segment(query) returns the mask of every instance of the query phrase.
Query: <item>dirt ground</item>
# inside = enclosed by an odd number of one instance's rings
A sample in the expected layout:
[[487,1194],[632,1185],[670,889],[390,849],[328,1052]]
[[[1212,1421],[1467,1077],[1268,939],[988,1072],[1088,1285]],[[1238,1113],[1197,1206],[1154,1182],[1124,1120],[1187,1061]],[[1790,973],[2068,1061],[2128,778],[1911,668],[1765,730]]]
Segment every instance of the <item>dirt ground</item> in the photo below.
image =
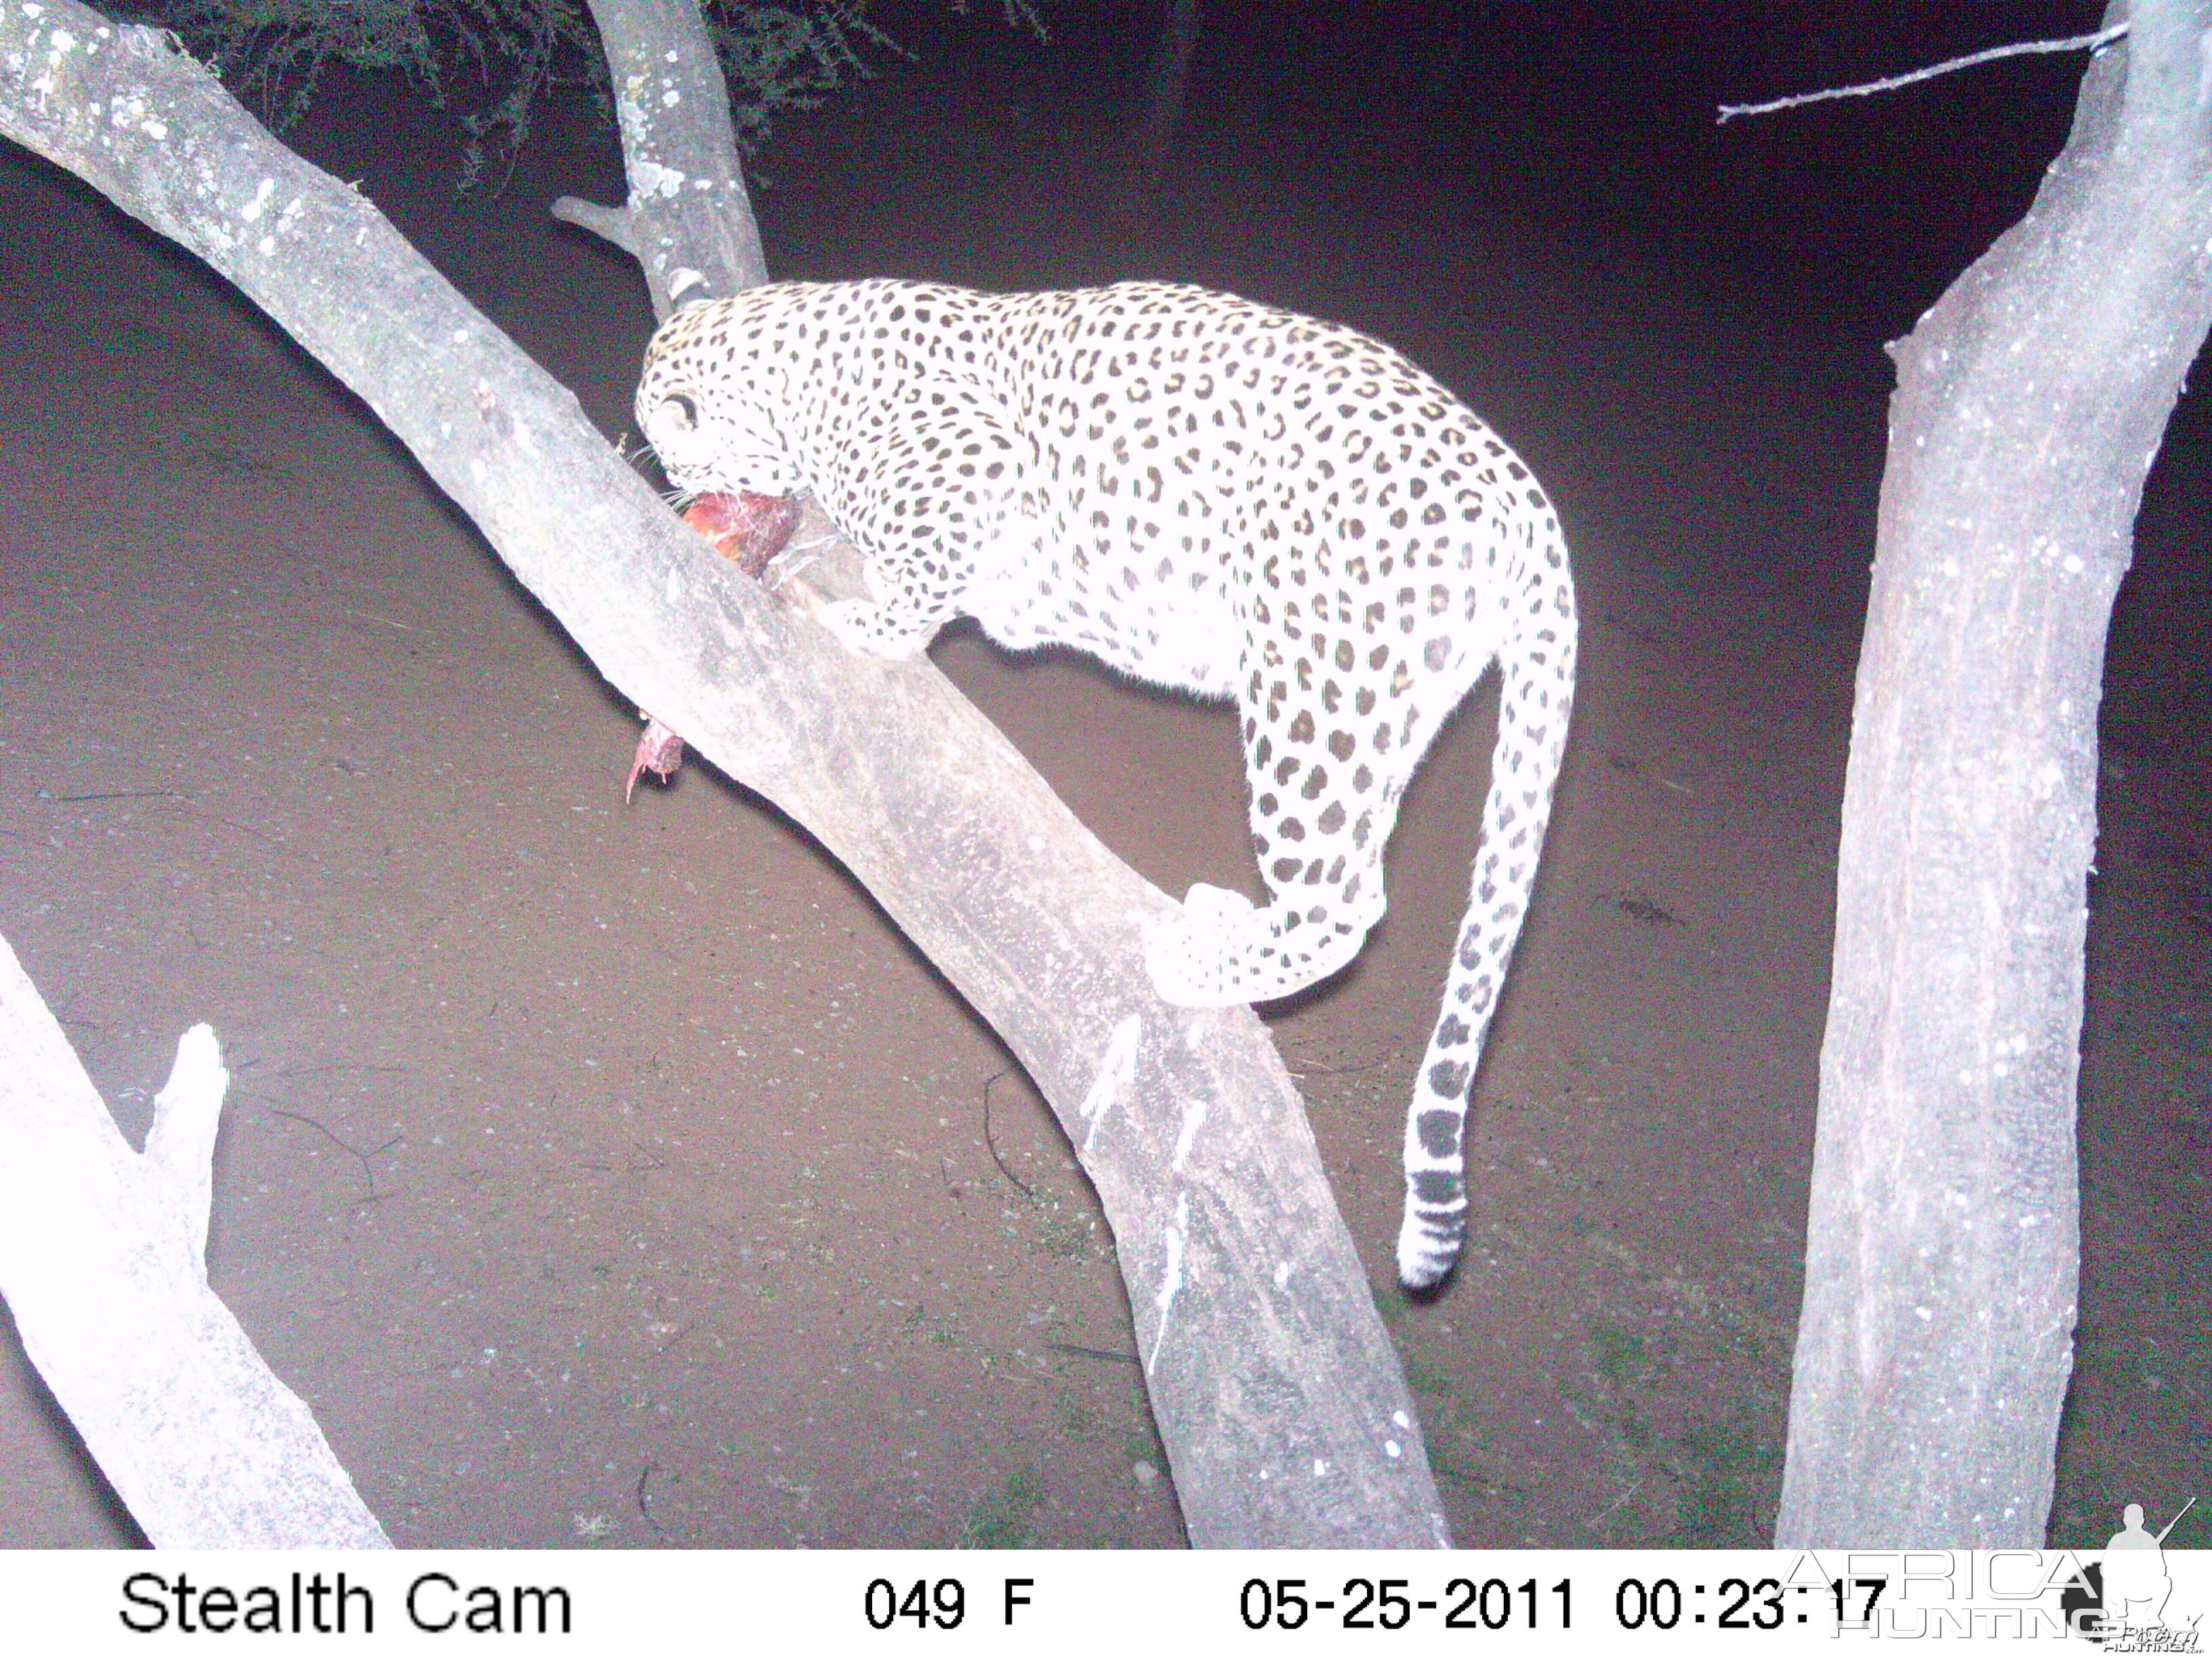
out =
[[[620,796],[636,722],[368,413],[219,282],[40,162],[9,150],[0,175],[0,925],[134,1139],[186,1025],[211,1021],[236,1079],[217,1161],[212,1279],[402,1545],[1165,1547],[1182,1540],[1103,1221],[1063,1138],[994,1040],[805,834],[695,762],[672,788]],[[1728,68],[1559,40],[1492,53],[1406,7],[1386,50],[1344,21],[1211,19],[1184,143],[1154,188],[1124,170],[1146,14],[1065,16],[1049,47],[927,10],[893,23],[920,56],[779,129],[757,204],[778,276],[926,276],[1009,289],[1158,276],[1202,282],[1367,327],[1442,375],[1515,441],[1563,504],[1586,617],[1578,718],[1538,898],[1480,1085],[1469,1256],[1443,1302],[1410,1307],[1392,1284],[1401,1121],[1472,863],[1494,695],[1475,698],[1423,769],[1391,851],[1392,910],[1355,968],[1273,1020],[1416,1391],[1455,1534],[1467,1546],[1757,1546],[1778,1494],[1849,717],[1894,338],[2027,200],[2063,136],[2078,64],[2039,61],[1874,109],[1712,130]],[[2081,1085],[2084,1284],[2051,1540],[2101,1546],[2127,1501],[2162,1522],[2211,1485],[2207,1076],[2212,1076],[2212,697],[2207,405],[2188,400],[2153,477],[2111,652]],[[612,136],[556,107],[500,197],[454,200],[454,131],[392,88],[340,80],[294,143],[368,195],[618,438],[650,317],[632,267],[543,214],[551,195],[621,196]],[[1013,660],[957,629],[935,657],[1120,854],[1162,887],[1250,882],[1231,715],[1139,691],[1077,659]],[[0,1323],[0,1546],[112,1546],[138,1536]],[[2203,1504],[2168,1543],[2212,1543]]]

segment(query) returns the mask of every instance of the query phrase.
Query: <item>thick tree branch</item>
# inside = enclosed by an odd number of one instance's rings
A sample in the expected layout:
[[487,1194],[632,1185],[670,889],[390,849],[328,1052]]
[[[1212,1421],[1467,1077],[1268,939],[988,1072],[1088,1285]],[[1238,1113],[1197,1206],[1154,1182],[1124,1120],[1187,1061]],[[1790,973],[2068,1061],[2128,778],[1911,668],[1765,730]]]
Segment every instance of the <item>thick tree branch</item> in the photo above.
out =
[[141,1156],[125,1142],[11,949],[0,939],[0,1286],[28,1355],[138,1524],[159,1548],[386,1548],[388,1541],[334,1456],[304,1402],[274,1376],[205,1277],[210,1158],[227,1078],[213,1035],[204,1024],[186,1032]]
[[1832,998],[1824,1045],[1806,1278],[1778,1541],[1788,1547],[2019,1547],[2043,1544],[2075,1310],[2078,1209],[2075,1137],[2087,875],[2095,830],[2096,725],[2105,635],[2146,472],[2212,310],[2212,0],[2141,0],[2127,46],[2092,63],[2069,138],[2025,218],[1998,240],[1902,340],[1844,807]]
[[678,302],[720,298],[768,280],[767,268],[739,164],[726,88],[713,45],[700,25],[698,0],[623,0],[591,6],[609,62],[630,190],[627,206],[618,210],[564,197],[553,204],[554,216],[601,234],[640,260],[657,318],[665,319]]

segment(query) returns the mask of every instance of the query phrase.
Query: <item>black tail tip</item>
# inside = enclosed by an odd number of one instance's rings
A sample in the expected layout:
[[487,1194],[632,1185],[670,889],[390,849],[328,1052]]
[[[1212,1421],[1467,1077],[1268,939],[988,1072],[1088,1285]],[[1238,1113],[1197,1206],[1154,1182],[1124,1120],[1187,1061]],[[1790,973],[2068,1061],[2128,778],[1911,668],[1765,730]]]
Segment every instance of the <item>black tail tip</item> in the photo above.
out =
[[1397,1253],[1400,1281],[1408,1298],[1419,1302],[1431,1302],[1441,1295],[1455,1273],[1461,1256],[1464,1233],[1463,1225],[1440,1226],[1408,1215],[1401,1230]]

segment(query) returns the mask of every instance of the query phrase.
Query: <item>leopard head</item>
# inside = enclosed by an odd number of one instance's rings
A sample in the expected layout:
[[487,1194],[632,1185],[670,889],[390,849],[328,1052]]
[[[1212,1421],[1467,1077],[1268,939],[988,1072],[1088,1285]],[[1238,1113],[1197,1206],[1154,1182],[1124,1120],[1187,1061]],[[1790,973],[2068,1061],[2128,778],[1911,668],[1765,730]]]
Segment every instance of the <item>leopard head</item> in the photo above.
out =
[[672,485],[686,496],[718,493],[788,495],[804,489],[803,472],[771,418],[778,400],[755,366],[733,358],[712,325],[712,306],[678,314],[658,333],[647,353],[634,407],[639,427]]

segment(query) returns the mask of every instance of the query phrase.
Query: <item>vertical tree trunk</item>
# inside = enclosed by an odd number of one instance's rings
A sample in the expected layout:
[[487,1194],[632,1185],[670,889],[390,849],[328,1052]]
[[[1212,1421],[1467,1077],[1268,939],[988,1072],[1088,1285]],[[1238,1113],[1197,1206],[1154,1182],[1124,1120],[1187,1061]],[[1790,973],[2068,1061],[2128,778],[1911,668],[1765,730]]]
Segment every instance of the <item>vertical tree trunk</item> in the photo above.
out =
[[1792,1547],[2019,1547],[2043,1543],[2075,1310],[2078,1204],[2074,1126],[2101,653],[2146,471],[2212,311],[2212,0],[2138,0],[2131,34],[2091,64],[2070,137],[2027,217],[1999,240],[1893,349],[1899,372],[1844,810],[1831,1009],[1823,1053],[1807,1274],[1778,1543]]

